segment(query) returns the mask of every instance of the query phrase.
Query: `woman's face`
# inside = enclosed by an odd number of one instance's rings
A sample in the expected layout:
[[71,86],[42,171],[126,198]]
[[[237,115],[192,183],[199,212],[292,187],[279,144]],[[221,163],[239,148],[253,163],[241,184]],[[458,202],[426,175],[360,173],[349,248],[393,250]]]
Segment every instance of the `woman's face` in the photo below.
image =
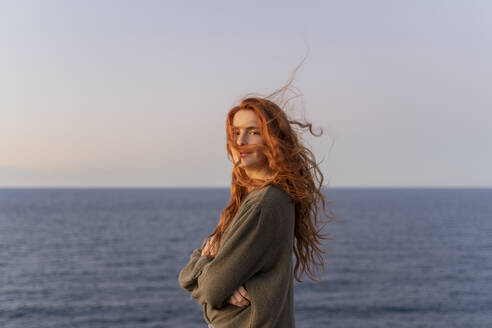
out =
[[[264,144],[264,140],[261,134],[256,113],[251,110],[240,110],[235,113],[233,117],[232,130],[235,141],[239,146],[243,145]],[[256,151],[244,154],[239,154],[233,149],[233,156],[235,161],[240,157],[240,167],[246,168],[261,168],[266,162],[266,158],[263,153]]]

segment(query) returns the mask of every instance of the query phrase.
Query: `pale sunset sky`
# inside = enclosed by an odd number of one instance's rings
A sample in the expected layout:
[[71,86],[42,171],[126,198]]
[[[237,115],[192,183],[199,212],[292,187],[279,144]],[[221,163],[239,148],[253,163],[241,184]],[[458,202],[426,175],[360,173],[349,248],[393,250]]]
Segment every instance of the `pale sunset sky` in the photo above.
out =
[[492,1],[349,1],[41,1],[7,0],[0,3],[0,187],[229,187],[232,167],[225,152],[225,113],[249,92],[266,94],[285,84],[296,65],[309,53],[294,82],[304,97],[286,112],[292,118],[305,119],[325,131],[320,138],[306,133],[302,137],[316,156],[328,187],[492,187]]

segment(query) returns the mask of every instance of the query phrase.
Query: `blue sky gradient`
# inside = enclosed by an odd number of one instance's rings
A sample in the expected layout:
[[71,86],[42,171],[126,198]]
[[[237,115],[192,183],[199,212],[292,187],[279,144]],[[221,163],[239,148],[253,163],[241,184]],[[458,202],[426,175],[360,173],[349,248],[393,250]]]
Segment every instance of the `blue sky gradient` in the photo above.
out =
[[286,111],[292,118],[306,119],[325,132],[322,137],[303,136],[318,158],[328,187],[492,187],[492,62],[492,3],[488,1],[191,1],[24,1],[0,1],[0,118],[0,187],[84,187],[121,186],[154,187],[229,186],[232,166],[225,153],[225,118],[227,111],[249,92],[266,94],[283,85],[293,69],[309,50],[308,58],[296,77],[295,85],[305,96]]

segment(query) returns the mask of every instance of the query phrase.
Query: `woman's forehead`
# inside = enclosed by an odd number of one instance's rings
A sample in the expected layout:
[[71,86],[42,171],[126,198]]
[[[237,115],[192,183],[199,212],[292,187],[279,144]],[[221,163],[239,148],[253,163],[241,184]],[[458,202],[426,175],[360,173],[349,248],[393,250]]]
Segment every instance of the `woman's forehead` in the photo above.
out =
[[234,114],[232,125],[233,128],[243,128],[254,127],[258,127],[258,120],[255,112],[250,110],[240,110]]

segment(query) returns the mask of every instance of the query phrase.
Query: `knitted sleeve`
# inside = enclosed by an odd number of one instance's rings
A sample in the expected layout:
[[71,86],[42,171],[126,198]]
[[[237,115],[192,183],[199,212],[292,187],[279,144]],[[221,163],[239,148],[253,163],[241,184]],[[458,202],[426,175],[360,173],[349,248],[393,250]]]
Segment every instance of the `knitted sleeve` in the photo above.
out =
[[268,206],[264,204],[258,204],[251,210],[245,212],[242,216],[237,218],[237,225],[231,231],[230,237],[225,239],[214,259],[203,265],[202,271],[196,281],[197,285],[192,292],[192,297],[197,299],[200,304],[206,303],[210,306],[217,308],[223,307],[233,292],[263,268],[268,263],[270,255],[276,253],[275,249],[280,247],[278,241],[281,237],[282,229],[278,229],[281,222],[278,214]]
[[201,249],[195,249],[192,254],[188,263],[180,272],[178,277],[179,285],[186,290],[191,292],[197,285],[197,279],[199,275],[200,275],[205,264],[209,262],[214,259],[206,256],[201,256]]

